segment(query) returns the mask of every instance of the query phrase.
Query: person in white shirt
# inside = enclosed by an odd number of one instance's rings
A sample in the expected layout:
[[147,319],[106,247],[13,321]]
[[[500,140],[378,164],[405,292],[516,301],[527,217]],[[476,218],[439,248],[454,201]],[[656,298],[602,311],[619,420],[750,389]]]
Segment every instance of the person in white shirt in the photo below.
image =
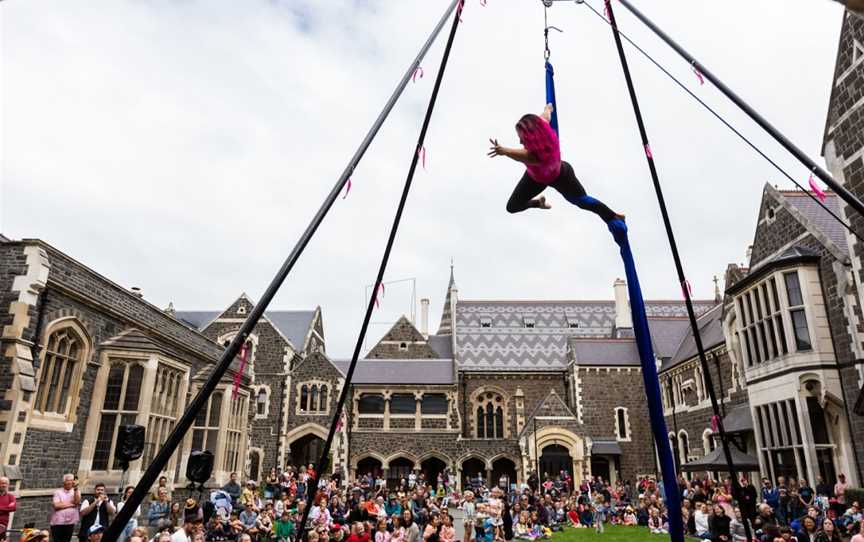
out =
[[707,504],[703,503],[698,508],[694,514],[694,520],[696,536],[702,539],[710,539],[711,537],[709,523],[709,516]]

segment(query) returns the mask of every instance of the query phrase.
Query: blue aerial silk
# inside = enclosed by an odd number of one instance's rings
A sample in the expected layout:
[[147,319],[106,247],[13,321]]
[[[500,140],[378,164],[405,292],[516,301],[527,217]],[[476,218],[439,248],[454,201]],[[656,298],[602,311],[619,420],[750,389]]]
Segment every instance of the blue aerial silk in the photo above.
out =
[[555,93],[554,80],[554,68],[548,60],[545,63],[546,99],[546,104],[553,104],[553,110],[550,125],[559,137],[560,138],[558,123],[558,113]]
[[681,500],[677,483],[676,470],[663,413],[659,381],[644,302],[633,256],[629,243],[626,224],[621,220],[609,220],[608,227],[619,247],[626,274],[635,337],[640,358],[643,380],[648,406],[651,425],[661,466],[663,486],[668,516],[670,537],[673,542],[684,542],[684,528],[681,512]]

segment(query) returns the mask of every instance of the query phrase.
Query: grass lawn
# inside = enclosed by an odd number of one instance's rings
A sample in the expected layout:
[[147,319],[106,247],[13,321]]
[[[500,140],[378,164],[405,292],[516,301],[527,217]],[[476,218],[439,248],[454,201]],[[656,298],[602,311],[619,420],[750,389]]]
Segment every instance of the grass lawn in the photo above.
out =
[[651,535],[646,527],[630,526],[614,526],[606,525],[604,534],[597,534],[593,528],[587,528],[581,529],[573,528],[569,528],[564,531],[552,534],[551,542],[646,542],[650,541],[659,542],[669,542],[669,535]]

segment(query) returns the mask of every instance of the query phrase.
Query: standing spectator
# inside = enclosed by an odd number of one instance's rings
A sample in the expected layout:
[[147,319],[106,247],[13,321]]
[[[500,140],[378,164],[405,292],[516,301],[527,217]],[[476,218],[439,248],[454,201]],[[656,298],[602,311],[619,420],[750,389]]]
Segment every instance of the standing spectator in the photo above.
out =
[[825,511],[828,509],[830,500],[833,496],[833,489],[831,485],[825,481],[821,475],[817,475],[816,492],[816,500],[821,510]]
[[239,507],[239,501],[241,493],[241,487],[237,480],[237,472],[231,472],[229,481],[222,487],[222,490],[229,494],[232,498],[234,510]]
[[779,492],[777,488],[773,486],[769,478],[762,478],[762,500],[773,509],[777,510],[779,506]]
[[[137,528],[141,510],[139,505],[133,513],[133,514],[129,521],[125,527],[121,536],[121,540],[127,539],[131,536],[133,531]],[[120,512],[134,490],[134,486],[129,485],[125,489],[122,499],[117,506],[116,511]]]
[[82,542],[89,538],[89,531],[91,526],[100,526],[104,527],[110,524],[110,517],[117,512],[114,503],[107,497],[104,483],[97,483],[94,488],[95,494],[92,500],[84,499],[80,505],[80,515],[79,540]]
[[844,473],[839,473],[837,482],[834,487],[834,495],[836,499],[838,504],[842,505],[846,504],[845,498],[845,494],[847,486],[846,477]]
[[64,474],[63,479],[63,487],[54,492],[52,502],[54,511],[50,519],[51,533],[51,541],[56,542],[70,542],[74,532],[74,528],[79,519],[79,506],[81,502],[81,497],[77,480],[73,474]]
[[8,491],[9,485],[9,479],[3,475],[0,479],[0,537],[5,537],[6,530],[9,526],[10,513],[16,511],[17,504],[15,495]]
[[815,499],[815,493],[812,487],[810,487],[806,479],[802,478],[799,483],[799,488],[798,492],[801,509],[805,511],[810,507],[814,505]]
[[752,485],[747,477],[741,477],[741,493],[738,497],[740,510],[743,517],[749,521],[752,521],[756,515],[756,507],[758,499],[756,488]]

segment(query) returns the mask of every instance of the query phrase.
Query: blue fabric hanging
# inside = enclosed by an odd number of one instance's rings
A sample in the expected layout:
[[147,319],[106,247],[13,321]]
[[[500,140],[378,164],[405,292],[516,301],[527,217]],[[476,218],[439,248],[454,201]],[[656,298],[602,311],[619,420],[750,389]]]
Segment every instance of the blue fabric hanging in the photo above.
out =
[[667,428],[663,414],[659,381],[644,302],[633,256],[629,243],[626,223],[617,219],[609,222],[608,227],[619,247],[626,274],[635,337],[640,358],[643,380],[652,428],[660,462],[665,499],[668,515],[670,535],[672,542],[684,542],[684,528],[681,512],[681,502],[678,486],[674,460],[668,436]]
[[554,69],[550,62],[546,59],[545,65],[546,97],[546,104],[552,104],[554,109],[552,113],[550,125],[559,137],[560,138],[558,123],[558,110],[556,100],[554,82]]

